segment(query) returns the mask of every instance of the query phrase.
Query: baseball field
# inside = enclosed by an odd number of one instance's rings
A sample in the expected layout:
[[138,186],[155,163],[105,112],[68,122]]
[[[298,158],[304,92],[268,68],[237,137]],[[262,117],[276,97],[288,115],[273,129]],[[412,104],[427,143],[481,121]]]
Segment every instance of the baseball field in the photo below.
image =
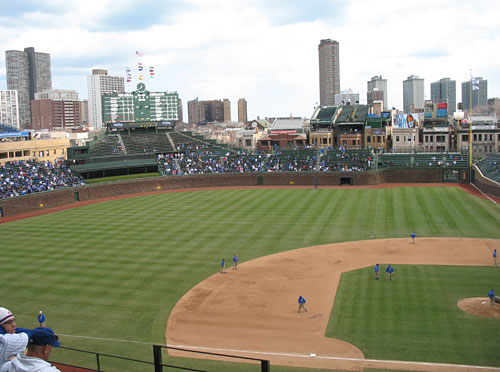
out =
[[[492,250],[500,247],[500,207],[491,201],[468,194],[460,186],[440,187],[340,188],[321,189],[299,188],[206,190],[153,194],[103,202],[0,224],[4,258],[0,265],[4,285],[2,305],[14,312],[18,326],[35,327],[37,311],[43,310],[47,318],[46,323],[60,333],[63,346],[152,361],[152,343],[255,352],[280,352],[272,361],[272,371],[304,371],[306,367],[333,368],[329,365],[286,354],[310,354],[314,348],[331,356],[341,354],[358,358],[477,365],[499,367],[500,318],[473,315],[459,309],[457,303],[464,299],[485,297],[491,287],[500,294],[500,268],[492,266]],[[199,369],[257,371],[257,365],[170,357],[168,363]],[[95,357],[65,350],[55,350],[52,356],[55,361],[95,368]],[[153,370],[148,366],[103,358],[101,367],[105,370]],[[372,265],[395,264],[396,272],[394,281],[373,279]],[[224,257],[229,264],[234,253],[240,256],[240,269],[218,274],[220,260]],[[300,293],[307,298],[308,313],[297,314],[296,299]],[[252,350],[238,347],[240,337],[261,341]],[[416,244],[409,245],[411,231],[417,232]],[[245,329],[252,329],[252,334],[242,331],[241,320],[249,321]],[[315,334],[319,338],[308,338],[312,329]]]

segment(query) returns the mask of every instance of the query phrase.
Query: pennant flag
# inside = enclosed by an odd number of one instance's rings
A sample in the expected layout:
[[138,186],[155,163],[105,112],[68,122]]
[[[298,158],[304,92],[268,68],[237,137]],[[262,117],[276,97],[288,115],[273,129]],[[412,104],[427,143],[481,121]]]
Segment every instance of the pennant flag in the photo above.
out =
[[150,77],[153,78],[155,74],[154,71],[154,67],[152,66],[149,67]]
[[145,55],[140,51],[136,51],[136,55],[140,57],[143,57]]
[[138,65],[138,70],[141,71],[143,70],[143,66],[141,62],[139,62]]
[[127,80],[125,81],[130,82],[131,82],[132,79],[131,70],[130,68],[126,66],[125,69],[126,67]]
[[475,79],[472,79],[472,90],[477,90],[481,89],[479,87],[479,80],[477,78],[473,78]]

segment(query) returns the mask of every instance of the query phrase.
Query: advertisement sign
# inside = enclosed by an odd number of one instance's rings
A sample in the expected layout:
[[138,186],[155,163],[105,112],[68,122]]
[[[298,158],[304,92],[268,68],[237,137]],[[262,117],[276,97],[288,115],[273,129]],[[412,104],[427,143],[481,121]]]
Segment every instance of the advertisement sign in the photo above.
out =
[[414,128],[418,127],[418,114],[396,114],[394,117],[394,127],[397,128]]
[[17,132],[14,132],[0,133],[0,138],[13,137],[29,137],[30,133],[27,131],[21,131]]

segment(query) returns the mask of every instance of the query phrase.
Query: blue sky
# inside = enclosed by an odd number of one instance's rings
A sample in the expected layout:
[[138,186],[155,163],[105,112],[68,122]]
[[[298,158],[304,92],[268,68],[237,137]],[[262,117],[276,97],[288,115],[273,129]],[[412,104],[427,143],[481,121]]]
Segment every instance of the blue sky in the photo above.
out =
[[149,0],[87,0],[48,0],[5,2],[0,6],[0,89],[6,89],[4,50],[21,50],[32,45],[36,51],[51,53],[53,88],[77,90],[82,99],[87,97],[87,77],[93,68],[107,69],[110,74],[125,76],[125,65],[133,68],[134,84],[127,84],[127,90],[134,90],[136,82],[137,50],[143,51],[143,65],[155,67],[155,79],[146,78],[148,89],[160,91],[178,91],[187,111],[187,101],[198,97],[203,100],[227,98],[231,100],[233,120],[237,119],[237,99],[247,98],[249,118],[293,115],[310,117],[319,99],[318,45],[321,39],[334,39],[340,43],[340,73],[342,90],[350,89],[359,93],[362,103],[366,98],[367,81],[376,74],[388,79],[388,104],[402,109],[402,81],[412,74],[425,79],[426,98],[430,98],[430,83],[448,76],[457,81],[457,101],[461,101],[461,83],[469,79],[471,72],[488,80],[488,97],[500,97],[500,23],[497,18],[500,13],[500,2],[491,0],[476,1],[426,0],[419,1],[367,0],[338,1],[332,0],[289,1],[285,0],[224,0],[220,1],[196,0],[171,1]]

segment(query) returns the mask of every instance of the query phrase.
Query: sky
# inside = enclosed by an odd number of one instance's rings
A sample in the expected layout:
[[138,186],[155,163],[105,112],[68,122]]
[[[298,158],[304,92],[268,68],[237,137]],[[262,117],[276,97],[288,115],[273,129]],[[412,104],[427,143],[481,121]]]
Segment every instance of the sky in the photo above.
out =
[[[378,74],[388,81],[388,106],[402,109],[403,102],[402,93],[403,81],[413,74],[425,80],[425,98],[430,100],[430,83],[448,77],[457,82],[457,102],[461,102],[461,83],[470,79],[471,74],[488,80],[488,98],[500,97],[500,0],[465,1],[459,0],[352,0],[348,1],[332,0],[112,0],[17,0],[0,4],[0,89],[6,89],[5,51],[34,47],[35,51],[51,54],[53,88],[77,90],[81,99],[87,99],[87,78],[93,68],[107,69],[110,75],[126,76],[125,66],[132,68],[133,82],[126,84],[126,91],[136,90],[137,78],[137,64],[140,60],[146,67],[144,73],[147,89],[153,91],[177,91],[183,102],[184,114],[187,119],[187,101],[197,98],[201,100],[226,99],[231,101],[232,119],[237,121],[237,100],[245,97],[248,107],[248,119],[282,116],[311,117],[319,101],[319,78],[318,45],[322,39],[333,39],[340,43],[340,78],[341,90],[351,89],[360,95],[361,103],[366,103],[367,81]],[[150,80],[148,66],[154,66],[155,78]],[[145,55],[138,58],[136,51]]]

